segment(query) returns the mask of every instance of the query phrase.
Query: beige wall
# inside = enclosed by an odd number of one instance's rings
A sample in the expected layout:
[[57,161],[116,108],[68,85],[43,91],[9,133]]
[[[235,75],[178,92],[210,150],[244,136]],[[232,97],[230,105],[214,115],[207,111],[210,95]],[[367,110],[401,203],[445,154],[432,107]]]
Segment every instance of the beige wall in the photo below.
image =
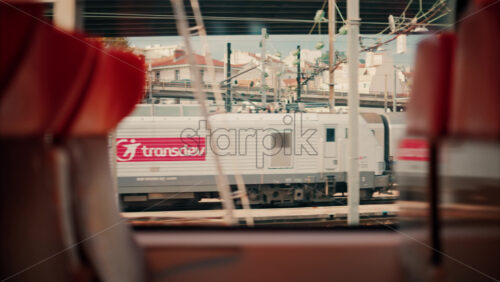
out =
[[[175,75],[175,71],[179,69],[179,77],[178,79],[182,80],[187,79],[191,79],[191,76],[189,66],[185,65],[180,66],[176,67],[161,68],[153,69],[153,73],[160,72],[160,81],[164,81],[167,82],[176,80]],[[223,68],[216,68],[216,81],[218,82],[223,80],[225,76]],[[207,83],[211,80],[209,79],[208,72],[205,66],[201,68],[204,70],[203,81]]]

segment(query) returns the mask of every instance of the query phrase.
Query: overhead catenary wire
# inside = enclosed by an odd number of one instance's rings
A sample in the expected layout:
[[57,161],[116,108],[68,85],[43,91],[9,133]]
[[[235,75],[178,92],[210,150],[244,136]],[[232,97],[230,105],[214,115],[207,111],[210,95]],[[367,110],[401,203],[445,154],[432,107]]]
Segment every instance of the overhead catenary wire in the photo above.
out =
[[[309,32],[308,33],[309,35],[312,34],[313,31],[317,23],[315,21]],[[323,4],[322,5],[321,10],[324,10],[325,7],[327,2],[328,2],[328,0],[324,0]]]
[[[410,33],[414,29],[415,29],[417,25],[413,25],[408,27],[404,30],[397,34],[391,38],[384,41],[379,42],[371,46],[360,49],[360,53],[369,51],[374,50],[395,40],[401,35]],[[422,22],[418,23],[418,25],[426,25],[430,18],[434,17],[436,13],[437,13],[444,7],[443,0],[439,0],[435,2],[440,2],[440,5],[431,7],[425,14],[432,12],[428,19],[427,19]],[[342,64],[347,62],[346,58],[337,62],[333,67],[332,71],[334,71]],[[311,76],[317,75],[323,71],[328,70],[328,67],[319,68],[315,73],[314,72]],[[444,15],[440,15],[437,17],[441,17]],[[305,78],[310,80],[310,77]],[[434,20],[436,19],[431,19]]]
[[342,21],[345,25],[346,22],[343,16],[342,15],[342,14],[338,6],[338,5],[335,4],[335,7],[339,15],[342,20]]
[[[413,17],[417,19],[417,21],[421,18],[433,10],[445,0],[436,0],[428,11],[421,16],[420,17],[418,13]],[[404,18],[406,18],[406,13],[413,2],[415,0],[410,0],[402,12],[399,17]],[[376,35],[380,35],[384,33],[388,30],[389,30],[389,26],[386,26],[385,28],[376,34]],[[435,26],[442,26],[444,27],[448,25],[444,24],[432,24]],[[401,30],[402,28],[402,24],[398,24],[397,30]],[[445,15],[449,13],[449,11],[445,12],[440,18]],[[428,22],[426,26],[430,26],[431,22]],[[438,19],[434,19],[432,22],[433,22]],[[392,33],[396,33],[397,31],[395,32],[390,32]]]
[[[141,14],[117,13],[85,12],[87,13],[83,13],[83,18],[123,19],[141,19],[162,20],[160,19],[169,20],[176,20],[174,15]],[[232,21],[255,22],[265,22],[288,23],[314,23],[314,20],[304,19],[273,18],[249,17],[226,17],[204,16],[204,21],[208,22],[213,21]],[[387,25],[386,21],[382,22],[370,21],[363,21],[363,25]],[[164,29],[164,27],[157,28],[153,26],[153,27],[138,28],[142,30]],[[288,28],[284,27],[282,28],[272,28],[272,30],[288,30]],[[433,24],[430,26],[447,26],[447,24]],[[194,19],[194,17],[187,16],[188,19]],[[344,21],[336,21],[336,23],[344,23]],[[102,25],[99,23],[94,24],[97,26]],[[93,25],[92,23],[88,23],[85,25]],[[52,14],[48,13],[45,15],[49,16]],[[247,29],[247,27],[242,27],[242,29]],[[126,23],[130,25],[134,23]],[[142,25],[142,22],[137,24]],[[176,29],[173,27],[169,29]]]

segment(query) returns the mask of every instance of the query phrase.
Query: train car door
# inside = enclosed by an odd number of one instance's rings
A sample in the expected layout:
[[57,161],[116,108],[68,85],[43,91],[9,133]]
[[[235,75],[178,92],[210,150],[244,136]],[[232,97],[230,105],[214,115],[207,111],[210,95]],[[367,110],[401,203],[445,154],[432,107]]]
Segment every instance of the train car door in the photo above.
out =
[[324,145],[324,161],[325,169],[329,170],[333,170],[337,168],[338,163],[337,156],[338,145],[337,138],[337,129],[335,125],[326,125],[324,131],[325,136],[323,140],[325,140]]

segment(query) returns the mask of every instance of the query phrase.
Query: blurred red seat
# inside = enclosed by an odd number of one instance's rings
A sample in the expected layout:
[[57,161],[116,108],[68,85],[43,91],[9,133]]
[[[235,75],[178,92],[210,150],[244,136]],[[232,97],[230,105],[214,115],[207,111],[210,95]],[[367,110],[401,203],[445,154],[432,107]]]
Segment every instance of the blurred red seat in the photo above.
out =
[[449,103],[451,96],[450,84],[451,86],[453,56],[455,48],[455,35],[451,33],[445,33],[437,35],[433,35],[421,41],[418,46],[413,87],[407,114],[407,125],[408,134],[412,135],[432,137],[437,137],[446,134],[447,130]]
[[110,173],[107,135],[121,119],[130,113],[143,94],[145,80],[143,59],[125,52],[104,50],[98,43],[87,41],[83,35],[60,31],[41,19],[42,8],[40,4],[12,4],[0,1],[0,40],[2,44],[0,67],[0,151],[3,165],[0,173],[4,196],[0,198],[1,216],[6,232],[2,232],[0,242],[1,256],[0,279],[11,278],[20,281],[85,281],[90,280],[111,281],[144,281],[146,277],[145,263],[126,223],[119,214]]
[[469,7],[467,14],[460,23],[457,32],[458,43],[456,52],[454,72],[453,98],[451,102],[450,123],[450,135],[456,138],[493,139],[500,140],[500,55],[499,49],[500,43],[500,2],[486,1],[482,0]]

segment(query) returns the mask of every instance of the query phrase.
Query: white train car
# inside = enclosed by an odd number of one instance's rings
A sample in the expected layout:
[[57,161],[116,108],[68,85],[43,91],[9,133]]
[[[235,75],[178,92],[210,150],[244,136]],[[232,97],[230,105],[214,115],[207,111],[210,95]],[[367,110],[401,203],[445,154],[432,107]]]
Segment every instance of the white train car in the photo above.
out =
[[[219,156],[224,174],[228,176],[230,185],[235,186],[235,175],[242,175],[252,204],[290,204],[300,202],[332,201],[335,194],[347,192],[347,144],[349,136],[347,114],[284,113],[279,114],[217,114],[210,117],[211,130],[207,130],[206,121],[200,116],[132,116],[125,119],[117,130],[117,171],[119,190],[122,201],[127,203],[163,199],[185,199],[196,200],[218,196],[215,180],[216,173],[215,154]],[[386,173],[384,143],[377,141],[375,132],[364,118],[360,118],[359,134],[360,146],[359,166],[360,174],[361,199],[369,199],[374,191],[387,188],[389,179]]]

